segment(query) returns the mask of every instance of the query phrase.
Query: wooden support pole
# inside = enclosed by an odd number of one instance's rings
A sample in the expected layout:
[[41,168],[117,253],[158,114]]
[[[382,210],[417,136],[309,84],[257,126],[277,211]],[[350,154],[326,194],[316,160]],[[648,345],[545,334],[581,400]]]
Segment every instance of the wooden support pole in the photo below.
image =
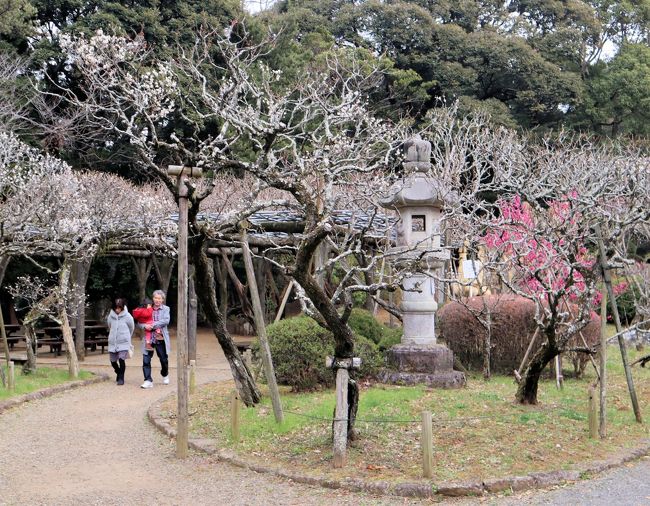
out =
[[260,349],[266,377],[271,397],[275,419],[277,423],[283,423],[283,412],[269,345],[266,333],[264,317],[256,281],[254,268],[247,238],[246,229],[244,225],[241,232],[242,242],[242,250],[245,268],[247,276],[250,295],[252,300],[253,312],[256,330],[260,343]]
[[589,436],[592,440],[598,438],[598,403],[597,403],[595,387],[590,385],[588,392],[589,404],[588,420],[589,424]]
[[278,322],[281,318],[291,292],[294,282],[292,279],[285,288],[280,306],[273,322]]
[[430,412],[424,411],[422,413],[422,432],[421,439],[423,463],[423,476],[426,478],[433,478],[433,458],[432,427],[432,416]]
[[345,466],[346,462],[347,435],[348,415],[348,389],[349,373],[348,369],[342,367],[337,369],[336,380],[336,403],[333,436],[333,464],[334,468],[341,468]]
[[11,391],[15,391],[16,386],[15,373],[15,369],[14,362],[10,360],[9,364],[8,373],[8,390]]
[[190,360],[189,367],[189,393],[193,395],[196,391],[196,370],[195,372],[196,365],[196,361],[194,360]]
[[188,359],[196,361],[197,343],[197,323],[198,301],[195,289],[194,276],[195,270],[193,265],[190,264],[188,274],[188,327],[187,331],[188,339]]
[[627,384],[636,420],[638,423],[642,423],[642,418],[628,359],[627,355],[627,351],[622,333],[622,328],[611,281],[611,273],[608,266],[605,249],[600,226],[596,225],[595,229],[598,236],[598,240],[600,263],[603,273],[604,282],[606,287],[610,305],[618,335],[618,341],[626,377]]
[[234,443],[238,443],[240,440],[240,432],[241,404],[239,399],[239,395],[236,389],[232,391],[231,404],[231,433],[232,439]]
[[558,355],[556,355],[554,361],[555,365],[556,385],[557,389],[561,389],[563,388],[563,384],[562,365],[561,357],[558,353]]
[[188,454],[189,425],[188,402],[188,376],[187,372],[188,360],[188,319],[187,312],[188,290],[188,191],[185,181],[185,176],[181,175],[178,180],[179,201],[178,241],[178,265],[177,328],[177,421],[176,454],[178,458],[186,458]]
[[514,371],[515,379],[518,384],[521,380],[521,373],[523,372],[524,368],[539,332],[539,328],[537,326],[528,346],[524,356],[522,360],[518,369]]
[[599,424],[599,435],[602,440],[607,436],[606,420],[606,404],[607,374],[606,366],[607,358],[607,334],[606,329],[607,317],[606,313],[607,297],[607,293],[602,294],[600,314],[601,318],[600,349],[600,359],[599,363],[600,367],[599,400],[600,409]]

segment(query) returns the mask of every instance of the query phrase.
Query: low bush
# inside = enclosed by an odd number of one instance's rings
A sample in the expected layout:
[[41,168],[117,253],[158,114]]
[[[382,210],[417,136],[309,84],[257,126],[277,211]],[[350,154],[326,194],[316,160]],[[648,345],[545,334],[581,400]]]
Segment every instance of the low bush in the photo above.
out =
[[379,322],[376,319],[371,312],[358,308],[354,308],[352,311],[348,321],[348,324],[355,335],[362,335],[374,342],[375,344],[379,344],[384,334],[384,326]]
[[[464,366],[470,370],[482,371],[486,330],[476,319],[468,307],[477,312],[486,307],[491,309],[492,329],[491,371],[510,374],[519,366],[536,328],[534,319],[535,303],[526,298],[512,295],[489,295],[473,297],[465,300],[466,305],[453,301],[444,305],[438,312],[440,336]],[[582,334],[589,345],[597,344],[600,333],[600,324],[598,316],[594,312],[591,322],[582,330]],[[582,354],[569,356],[574,365],[577,375],[581,374],[589,357]],[[572,346],[585,347],[579,334],[570,341]],[[544,340],[537,337],[536,343],[539,347]]]
[[403,333],[403,329],[400,327],[396,328],[392,328],[384,326],[382,330],[383,330],[382,337],[378,345],[380,351],[383,352],[389,349],[393,346],[400,343]]
[[[332,356],[334,352],[334,340],[332,334],[318,325],[313,319],[305,316],[299,316],[282,320],[267,327],[267,333],[277,379],[278,383],[290,386],[294,392],[313,390],[334,385],[335,377],[332,371],[326,367],[325,363],[327,355]],[[384,362],[376,344],[362,335],[355,334],[355,356],[359,356],[362,360],[362,367],[359,376],[366,377],[374,375]],[[259,343],[255,342],[254,352],[259,353]]]

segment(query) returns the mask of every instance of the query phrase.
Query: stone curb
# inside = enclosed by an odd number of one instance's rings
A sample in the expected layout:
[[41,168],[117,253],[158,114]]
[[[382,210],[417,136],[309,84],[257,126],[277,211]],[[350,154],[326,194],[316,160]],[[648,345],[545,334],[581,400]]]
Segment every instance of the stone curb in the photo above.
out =
[[[295,482],[335,489],[342,489],[354,492],[363,492],[376,495],[389,495],[405,497],[430,498],[436,495],[449,496],[479,496],[490,493],[496,493],[508,491],[517,492],[525,490],[546,488],[580,480],[650,454],[650,440],[641,440],[639,447],[620,451],[603,461],[588,462],[581,464],[574,470],[563,470],[544,472],[536,472],[521,476],[510,476],[485,480],[454,482],[405,482],[367,481],[359,479],[351,479],[337,480],[304,475],[275,467],[271,467],[246,461],[234,452],[217,448],[215,440],[194,438],[190,437],[188,443],[190,448],[216,457],[220,460],[245,469],[260,473],[269,473]],[[175,438],[176,431],[161,415],[160,405],[167,399],[176,394],[172,393],[150,405],[147,415],[151,423],[160,431],[171,438]]]
[[62,392],[110,380],[109,376],[102,373],[92,373],[94,377],[84,380],[79,380],[62,384],[14,397],[4,401],[0,401],[0,414],[8,410],[28,402],[52,396]]

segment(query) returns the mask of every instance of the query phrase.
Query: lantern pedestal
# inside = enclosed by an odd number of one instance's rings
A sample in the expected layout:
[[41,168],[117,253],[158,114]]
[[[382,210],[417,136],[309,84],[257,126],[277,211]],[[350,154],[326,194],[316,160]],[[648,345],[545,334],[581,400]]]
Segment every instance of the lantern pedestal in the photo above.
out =
[[379,376],[380,381],[385,383],[410,385],[417,384],[425,384],[430,387],[443,388],[461,388],[467,383],[463,373],[453,370],[453,352],[445,346],[438,344],[421,345],[415,344],[399,344],[394,346],[387,352],[387,356],[389,368],[382,371]]

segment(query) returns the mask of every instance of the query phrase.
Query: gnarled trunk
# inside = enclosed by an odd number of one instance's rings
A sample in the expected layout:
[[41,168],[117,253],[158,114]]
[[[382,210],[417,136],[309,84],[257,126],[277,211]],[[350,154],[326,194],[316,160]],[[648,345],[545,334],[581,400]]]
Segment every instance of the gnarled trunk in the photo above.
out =
[[[307,269],[295,268],[294,278],[303,288],[333,334],[335,341],[335,349],[334,354],[336,359],[353,358],[354,344],[352,333],[348,326],[341,318],[336,308],[314,278],[308,273]],[[347,432],[348,440],[354,439],[354,426],[358,409],[359,391],[357,383],[353,380],[348,380],[348,423]]]
[[535,405],[538,401],[537,399],[538,385],[541,374],[544,369],[559,352],[556,346],[551,346],[546,341],[535,353],[529,362],[524,372],[522,380],[519,384],[516,394],[516,399],[518,403]]
[[30,374],[36,371],[36,353],[35,351],[37,346],[36,337],[36,332],[34,326],[32,322],[24,324],[25,333],[26,345],[27,360],[23,366],[23,374]]
[[66,355],[68,366],[69,375],[73,378],[78,378],[79,374],[79,366],[72,331],[68,317],[66,304],[69,286],[70,276],[70,263],[66,260],[61,268],[60,279],[59,277],[60,285],[61,301],[59,301],[59,316],[62,330],[63,340],[66,345]]
[[261,395],[253,377],[226,328],[224,319],[219,309],[216,298],[214,277],[213,264],[204,251],[202,238],[196,237],[191,240],[189,249],[195,268],[196,293],[202,307],[229,364],[242,402],[249,407],[260,402]]
[[89,274],[92,259],[84,259],[73,264],[73,269],[74,291],[73,295],[74,299],[74,308],[76,315],[76,324],[75,322],[76,337],[75,344],[78,360],[83,361],[85,358],[85,313],[86,299],[85,290]]

